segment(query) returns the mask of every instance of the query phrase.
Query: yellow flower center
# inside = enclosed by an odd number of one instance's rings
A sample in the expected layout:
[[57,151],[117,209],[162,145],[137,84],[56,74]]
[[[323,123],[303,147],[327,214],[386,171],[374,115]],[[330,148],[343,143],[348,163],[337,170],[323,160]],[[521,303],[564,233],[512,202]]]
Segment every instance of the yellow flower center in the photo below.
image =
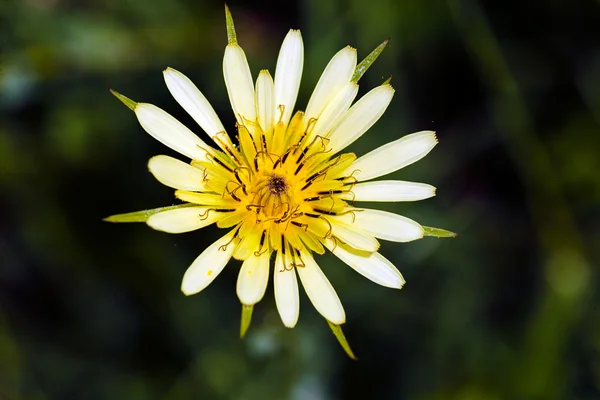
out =
[[303,112],[298,112],[287,127],[279,123],[269,132],[263,132],[257,124],[238,125],[239,147],[226,140],[215,139],[223,151],[210,151],[210,161],[193,161],[192,165],[204,170],[206,187],[213,195],[196,194],[179,197],[185,200],[208,206],[216,206],[207,210],[206,218],[212,211],[222,215],[216,220],[219,227],[238,226],[236,235],[246,243],[236,248],[235,258],[245,259],[252,254],[258,255],[270,249],[276,251],[288,247],[292,254],[306,247],[319,253],[323,252],[322,243],[332,236],[333,224],[331,217],[346,215],[356,210],[346,202],[352,200],[352,187],[356,180],[344,173],[346,169],[356,158],[352,152],[331,157],[327,139],[319,136],[311,138],[310,131],[314,122],[303,123]]
[[251,181],[256,181],[255,186],[250,189],[248,198],[252,198],[247,206],[248,210],[256,212],[258,221],[280,220],[285,219],[294,204],[289,194],[289,183],[285,176],[271,171],[260,175]]

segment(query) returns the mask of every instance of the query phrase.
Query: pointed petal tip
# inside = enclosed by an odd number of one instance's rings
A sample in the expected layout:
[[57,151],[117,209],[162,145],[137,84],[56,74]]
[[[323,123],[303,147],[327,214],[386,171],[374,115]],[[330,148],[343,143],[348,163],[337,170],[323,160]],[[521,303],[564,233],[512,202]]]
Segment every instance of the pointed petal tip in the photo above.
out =
[[441,238],[454,238],[460,236],[460,234],[454,232],[439,228],[424,226],[423,225],[424,235],[425,236],[427,236]]
[[224,6],[225,7],[226,25],[228,44],[235,43],[237,42],[237,38],[234,24],[231,12],[226,3]]
[[240,338],[244,338],[250,326],[252,317],[253,309],[254,305],[250,305],[242,304],[242,312],[240,328]]
[[342,323],[337,324],[328,320],[326,320],[332,332],[347,355],[347,356],[353,360],[359,360],[353,352],[345,336],[341,327]]
[[137,107],[138,103],[119,93],[113,89],[109,89],[110,92],[119,100],[130,109],[134,112],[136,107]]
[[406,283],[406,282],[403,278],[402,280],[397,288],[399,290],[401,290],[404,286]]

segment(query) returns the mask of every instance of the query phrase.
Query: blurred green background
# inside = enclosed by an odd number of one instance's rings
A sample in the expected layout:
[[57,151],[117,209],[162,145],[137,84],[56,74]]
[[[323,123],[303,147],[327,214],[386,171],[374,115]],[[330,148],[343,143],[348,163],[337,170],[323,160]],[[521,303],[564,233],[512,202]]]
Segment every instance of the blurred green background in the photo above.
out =
[[436,129],[441,144],[421,162],[393,174],[393,178],[431,183],[439,189],[437,197],[421,202],[390,204],[385,207],[426,224],[462,233],[454,240],[428,238],[408,244],[382,243],[382,252],[398,266],[408,282],[401,292],[378,287],[328,255],[318,259],[347,309],[345,333],[360,361],[348,360],[325,323],[302,294],[301,317],[295,330],[284,329],[276,313],[271,284],[264,299],[255,309],[253,324],[245,340],[238,339],[240,308],[234,289],[240,263],[234,263],[202,294],[185,298],[178,289],[185,269],[203,248],[220,236],[216,226],[180,236],[153,231],[143,224],[115,225],[100,221],[110,214],[174,204],[173,191],[156,182],[147,171],[146,161],[155,154],[176,155],[144,133],[133,114],[108,93],[111,87],[135,100],[155,103],[200,134],[204,134],[169,95],[160,72],[169,65],[187,74],[207,96],[231,133],[234,122],[222,77],[222,57],[226,39],[223,3],[193,0],[3,0],[0,4],[0,220],[0,399],[485,399],[600,399],[600,317],[597,264],[600,253],[600,13],[598,1],[359,0],[235,1],[230,2],[240,42],[249,59],[255,77],[261,67],[273,71],[280,43],[290,27],[303,30],[306,63],[297,107],[303,108],[328,58],[347,44],[357,47],[361,59],[388,36],[392,38],[384,53],[361,80],[361,94],[391,76],[397,93],[385,116],[351,150],[359,154],[413,131]]

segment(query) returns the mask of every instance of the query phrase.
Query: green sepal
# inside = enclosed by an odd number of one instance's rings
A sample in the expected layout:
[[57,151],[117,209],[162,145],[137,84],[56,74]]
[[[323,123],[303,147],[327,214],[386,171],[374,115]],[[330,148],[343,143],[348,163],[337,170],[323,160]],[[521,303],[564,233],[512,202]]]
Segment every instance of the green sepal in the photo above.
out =
[[390,83],[392,79],[391,75],[388,79],[385,79],[387,80],[383,82],[383,85],[390,84]]
[[341,346],[349,357],[354,360],[357,360],[357,358],[354,354],[344,334],[340,325],[337,325],[328,320],[327,322],[334,335],[338,341]]
[[112,89],[110,89],[110,92],[118,99],[130,109],[134,111],[138,103],[119,93]]
[[357,83],[363,75],[368,69],[375,61],[382,52],[390,39],[388,38],[378,46],[366,57],[358,64],[352,77],[351,82]]
[[228,44],[237,43],[237,38],[235,30],[235,28],[232,16],[229,8],[225,3],[226,28],[227,32]]
[[241,320],[240,329],[240,338],[244,338],[245,335],[250,326],[252,317],[253,309],[254,305],[244,305],[243,303],[242,308]]
[[114,215],[104,218],[103,221],[115,223],[125,223],[142,222],[146,222],[148,218],[155,214],[160,212],[193,206],[195,204],[187,203],[178,205],[163,207],[127,213]]
[[432,227],[423,226],[424,234],[424,236],[430,236],[440,238],[453,238],[458,236],[458,234],[450,231],[438,228]]

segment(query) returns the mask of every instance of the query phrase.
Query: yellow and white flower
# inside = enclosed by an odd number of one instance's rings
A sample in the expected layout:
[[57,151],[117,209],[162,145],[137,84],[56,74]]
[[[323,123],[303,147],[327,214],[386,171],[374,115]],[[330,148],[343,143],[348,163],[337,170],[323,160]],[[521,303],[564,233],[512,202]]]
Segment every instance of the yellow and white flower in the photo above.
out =
[[357,207],[356,203],[364,201],[415,201],[435,196],[435,188],[427,184],[393,180],[369,181],[421,160],[438,142],[432,131],[417,132],[385,145],[359,158],[343,151],[377,122],[393,99],[394,89],[386,82],[370,91],[354,104],[360,78],[385,47],[387,40],[358,65],[356,50],[347,46],[334,55],[320,78],[304,112],[293,113],[302,75],[304,51],[300,31],[290,30],[282,44],[273,79],[267,70],[261,70],[254,84],[244,51],[238,44],[231,15],[226,7],[228,41],[223,62],[224,79],[237,124],[236,141],[232,140],[208,100],[186,76],[170,67],[164,71],[165,82],[172,95],[215,143],[210,146],[170,115],[154,105],[135,102],[113,91],[118,98],[134,111],[141,125],[151,136],[192,161],[186,162],[164,155],[152,157],[148,165],[151,173],[163,184],[175,189],[175,195],[184,204],[108,217],[110,222],[145,222],[154,229],[171,233],[190,232],[214,223],[229,231],[200,254],[184,274],[181,289],[185,295],[197,294],[215,279],[232,257],[243,261],[237,283],[237,294],[242,304],[242,337],[249,325],[253,306],[264,297],[272,264],[276,305],[283,324],[291,328],[296,325],[299,314],[298,276],[312,304],[329,323],[335,335],[349,355],[353,356],[340,328],[346,318],[344,309],[333,287],[314,259],[314,254],[323,254],[327,249],[360,274],[380,285],[399,289],[406,283],[399,271],[379,252],[379,239],[405,243],[425,236],[453,236],[450,232],[422,226],[411,219],[385,211]]

